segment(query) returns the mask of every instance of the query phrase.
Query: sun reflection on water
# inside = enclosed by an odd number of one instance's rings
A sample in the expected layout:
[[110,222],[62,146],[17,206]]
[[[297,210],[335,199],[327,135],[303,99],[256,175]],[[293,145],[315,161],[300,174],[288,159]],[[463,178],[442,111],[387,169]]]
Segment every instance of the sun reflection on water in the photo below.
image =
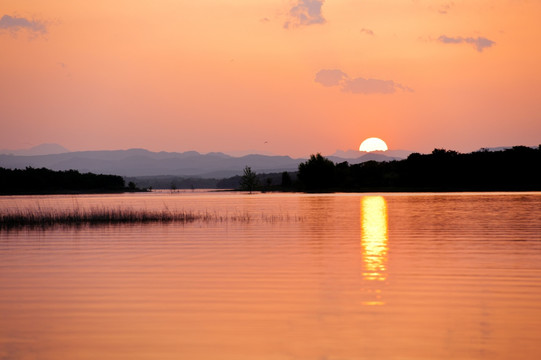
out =
[[363,279],[370,284],[365,290],[375,295],[372,300],[363,302],[364,305],[382,305],[385,303],[381,299],[381,289],[379,285],[387,279],[386,267],[387,265],[388,241],[388,220],[386,200],[381,196],[365,196],[361,198],[361,245],[363,264]]

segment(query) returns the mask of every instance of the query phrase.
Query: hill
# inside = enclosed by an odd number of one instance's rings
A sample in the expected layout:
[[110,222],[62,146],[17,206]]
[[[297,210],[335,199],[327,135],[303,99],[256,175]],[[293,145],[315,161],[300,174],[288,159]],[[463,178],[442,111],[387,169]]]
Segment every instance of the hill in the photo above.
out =
[[[23,156],[19,155],[7,154],[0,155],[0,167],[12,169],[23,169],[27,167],[40,168],[46,168],[59,171],[72,170],[104,174],[111,174],[125,176],[152,176],[169,175],[185,177],[218,178],[224,178],[242,174],[244,167],[249,166],[258,173],[273,173],[287,171],[296,171],[299,164],[307,160],[300,158],[292,158],[288,156],[250,155],[235,157],[219,152],[203,154],[193,151],[179,153],[175,152],[153,152],[143,149],[130,149],[128,150],[96,151],[68,152],[57,154]],[[339,163],[347,161],[353,165],[367,161],[389,161],[397,159],[386,156],[381,153],[369,153],[360,156],[356,159],[346,159],[338,157],[332,157],[332,161]]]

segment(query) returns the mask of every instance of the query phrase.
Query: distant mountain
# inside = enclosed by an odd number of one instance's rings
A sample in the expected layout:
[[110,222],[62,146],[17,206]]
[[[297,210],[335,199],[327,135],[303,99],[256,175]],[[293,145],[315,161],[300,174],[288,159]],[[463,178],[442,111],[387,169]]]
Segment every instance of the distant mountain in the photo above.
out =
[[333,162],[338,163],[346,161],[350,164],[355,164],[362,163],[368,161],[378,161],[376,162],[386,161],[401,160],[404,158],[388,156],[388,151],[383,152],[371,152],[367,153],[363,152],[359,153],[362,154],[356,158],[345,159],[341,157],[333,156],[326,157]]
[[235,157],[240,157],[248,155],[255,154],[271,156],[275,156],[277,154],[268,151],[252,150],[239,150],[235,151],[229,151],[225,154]]
[[66,153],[70,151],[69,150],[60,145],[52,143],[44,143],[46,144],[41,144],[33,147],[29,149],[23,149],[15,150],[1,149],[0,154],[9,154],[23,156],[45,155]]
[[[303,158],[292,158],[288,156],[273,156],[253,154],[239,157],[235,157],[218,152],[203,154],[193,151],[180,153],[172,152],[153,152],[143,149],[129,149],[130,150],[68,152],[57,154],[24,156],[16,155],[0,155],[0,167],[10,168],[43,167],[53,170],[68,170],[73,169],[83,172],[92,172],[98,174],[111,174],[125,176],[146,176],[169,175],[188,177],[217,178],[223,178],[242,174],[244,167],[249,165],[256,173],[272,173],[286,171],[296,171],[300,163],[308,160]],[[382,153],[373,152],[362,155],[355,159],[347,159],[334,156],[328,157],[332,161],[338,163],[346,161],[353,164],[371,160],[380,161],[388,161],[398,159]]]
[[347,159],[357,159],[363,155],[376,154],[380,154],[390,158],[397,159],[404,159],[408,157],[414,151],[404,150],[397,150],[377,151],[368,153],[350,149],[345,151],[341,150],[338,150],[333,154],[327,157],[337,157]]
[[221,153],[213,153],[203,154],[193,151],[180,153],[160,152],[152,152],[142,149],[132,149],[128,150],[68,152],[60,154],[27,156],[11,155],[0,155],[0,166],[7,168],[24,168],[28,166],[38,168],[44,167],[54,170],[64,170],[75,169],[81,172],[91,172],[101,174],[112,174],[126,176],[146,176],[165,175],[215,177],[226,177],[241,174],[245,166],[250,166],[254,171],[261,172],[292,171],[297,169],[298,164],[305,159],[293,159],[287,156],[277,156],[249,155],[237,158]]

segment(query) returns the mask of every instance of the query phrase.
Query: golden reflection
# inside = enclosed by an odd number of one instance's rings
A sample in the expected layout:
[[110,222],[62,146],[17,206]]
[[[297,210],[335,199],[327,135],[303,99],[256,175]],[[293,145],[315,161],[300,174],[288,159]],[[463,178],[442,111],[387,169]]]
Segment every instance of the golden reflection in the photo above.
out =
[[[361,244],[363,264],[363,279],[372,282],[372,285],[385,281],[387,277],[386,271],[388,247],[388,220],[386,200],[381,196],[365,196],[361,198]],[[364,291],[373,293],[375,300],[362,302],[366,305],[383,305],[381,298],[381,289],[371,286]]]

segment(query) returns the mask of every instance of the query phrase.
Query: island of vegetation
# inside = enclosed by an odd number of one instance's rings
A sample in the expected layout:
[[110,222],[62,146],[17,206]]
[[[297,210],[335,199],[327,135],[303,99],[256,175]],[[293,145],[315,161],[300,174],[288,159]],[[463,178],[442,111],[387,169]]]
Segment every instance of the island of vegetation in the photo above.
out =
[[436,149],[430,154],[413,153],[407,159],[384,162],[370,161],[358,164],[351,164],[344,162],[336,164],[319,154],[311,155],[310,159],[300,164],[297,172],[293,174],[283,173],[281,184],[273,186],[270,177],[256,176],[249,168],[245,169],[245,174],[239,178],[238,188],[250,191],[256,190],[269,191],[275,190],[288,191],[319,192],[446,192],[473,191],[541,191],[541,145],[537,148],[518,146],[500,151],[483,150],[464,154],[452,150]]
[[136,187],[135,183],[131,182],[126,186],[125,181],[121,176],[111,175],[99,175],[91,173],[81,173],[77,170],[59,171],[54,171],[49,169],[43,168],[38,169],[30,167],[23,169],[6,169],[0,167],[0,194],[5,195],[30,194],[66,194],[89,193],[114,193],[144,191]]

